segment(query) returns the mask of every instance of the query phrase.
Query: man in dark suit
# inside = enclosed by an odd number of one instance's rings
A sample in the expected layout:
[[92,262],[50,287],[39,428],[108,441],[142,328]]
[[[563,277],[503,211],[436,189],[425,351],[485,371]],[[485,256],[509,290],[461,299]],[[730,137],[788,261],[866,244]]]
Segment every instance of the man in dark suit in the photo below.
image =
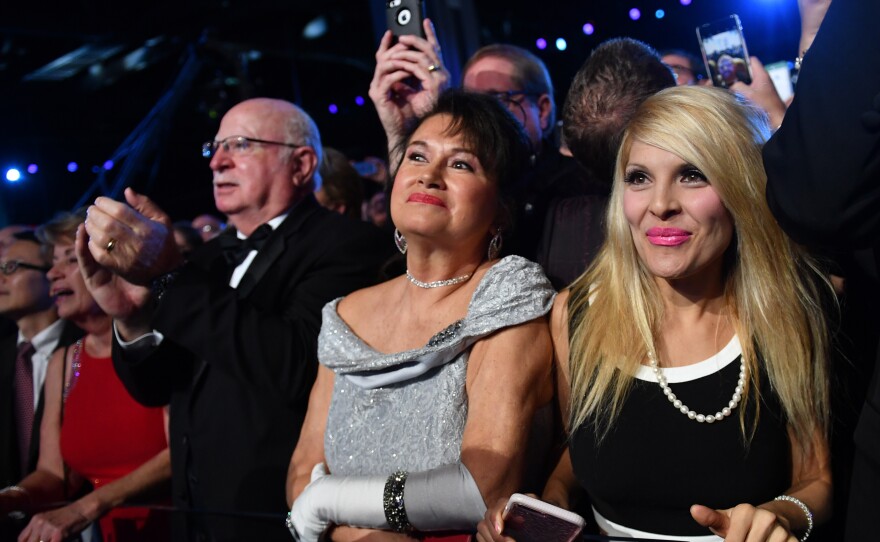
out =
[[321,308],[327,301],[373,283],[393,244],[376,229],[319,207],[312,193],[322,149],[317,128],[305,112],[285,101],[255,98],[234,106],[223,118],[215,141],[204,144],[202,153],[211,159],[215,202],[234,228],[194,252],[183,266],[174,244],[168,217],[146,198],[128,190],[126,197],[130,206],[101,197],[89,210],[86,233],[78,239],[78,252],[96,300],[115,318],[114,362],[121,378],[136,399],[150,405],[169,403],[174,505],[186,511],[175,522],[176,540],[290,540],[284,523],[286,470],[300,431],[316,369],[316,351]]
[[42,392],[49,359],[57,347],[71,344],[82,333],[75,326],[59,319],[55,307],[49,294],[49,282],[45,274],[51,265],[51,250],[41,244],[31,231],[24,230],[13,235],[4,250],[0,250],[0,317],[8,318],[16,324],[12,332],[0,337],[0,487],[15,484],[35,469],[39,451],[39,438],[43,407]]
[[[853,1],[835,0],[830,6],[812,45],[803,55],[809,43],[802,42],[803,63],[794,100],[781,127],[764,148],[764,161],[768,176],[768,202],[782,228],[796,241],[809,245],[854,252],[858,282],[847,277],[845,288],[847,301],[876,298],[880,292],[880,112],[880,37],[876,27],[880,14],[880,3],[873,1]],[[854,437],[855,453],[846,528],[846,541],[877,540],[876,512],[880,507],[880,358],[878,355]],[[869,321],[874,320],[873,339],[875,352],[878,329],[876,325],[877,304],[867,308]],[[801,3],[801,8],[815,11],[828,3],[815,0]]]

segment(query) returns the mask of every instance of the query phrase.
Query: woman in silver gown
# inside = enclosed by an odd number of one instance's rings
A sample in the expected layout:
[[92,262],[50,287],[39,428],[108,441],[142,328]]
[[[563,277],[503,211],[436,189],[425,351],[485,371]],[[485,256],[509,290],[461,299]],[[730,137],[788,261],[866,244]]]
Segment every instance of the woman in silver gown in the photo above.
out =
[[288,499],[293,505],[288,524],[297,540],[317,540],[322,534],[334,540],[405,540],[427,531],[474,531],[487,503],[520,487],[534,414],[552,399],[551,366],[552,350],[546,318],[555,294],[538,265],[515,256],[498,259],[502,233],[510,228],[505,198],[527,168],[528,152],[519,123],[492,98],[450,90],[419,123],[407,141],[389,200],[397,244],[406,257],[407,274],[327,304],[319,341],[319,375],[311,393],[308,414],[288,472]]

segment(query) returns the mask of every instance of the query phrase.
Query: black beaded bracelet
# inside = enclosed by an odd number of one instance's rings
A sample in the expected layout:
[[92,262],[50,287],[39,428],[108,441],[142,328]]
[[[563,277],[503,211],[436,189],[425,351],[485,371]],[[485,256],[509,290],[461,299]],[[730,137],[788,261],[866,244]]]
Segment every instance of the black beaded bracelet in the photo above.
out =
[[404,502],[404,490],[405,484],[408,474],[406,471],[397,471],[388,477],[384,486],[383,499],[384,509],[386,520],[392,530],[403,533],[412,531],[413,527],[409,522],[406,512]]

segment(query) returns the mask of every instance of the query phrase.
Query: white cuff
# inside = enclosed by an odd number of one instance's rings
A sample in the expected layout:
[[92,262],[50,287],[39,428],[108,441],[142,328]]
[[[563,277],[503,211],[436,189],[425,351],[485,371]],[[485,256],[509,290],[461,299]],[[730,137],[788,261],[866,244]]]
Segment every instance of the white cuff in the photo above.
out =
[[115,338],[125,352],[136,354],[142,352],[147,353],[156,347],[160,345],[164,338],[163,334],[155,330],[145,334],[130,341],[123,340],[120,335],[117,328],[115,319],[112,325]]

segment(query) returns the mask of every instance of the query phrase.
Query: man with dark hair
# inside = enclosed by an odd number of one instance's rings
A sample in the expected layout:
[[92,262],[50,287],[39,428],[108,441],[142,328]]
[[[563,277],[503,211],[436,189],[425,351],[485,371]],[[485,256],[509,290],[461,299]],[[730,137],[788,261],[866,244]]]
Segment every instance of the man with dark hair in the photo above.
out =
[[17,327],[16,331],[0,338],[0,444],[0,485],[5,487],[16,483],[35,469],[39,450],[39,439],[43,405],[43,385],[50,356],[58,346],[70,344],[81,335],[81,331],[71,324],[59,319],[49,291],[49,281],[46,274],[51,266],[51,248],[39,242],[32,231],[23,229],[13,235],[4,250],[0,250],[0,315],[14,321]]
[[629,38],[615,38],[600,44],[578,71],[571,83],[563,113],[563,129],[566,142],[575,159],[597,180],[608,186],[612,179],[615,160],[622,136],[627,124],[643,101],[660,90],[675,85],[675,81],[669,68],[662,63],[657,52],[645,43]]
[[126,191],[127,204],[100,197],[89,210],[86,233],[77,239],[77,253],[89,287],[97,301],[114,320],[116,338],[113,355],[116,369],[131,395],[146,405],[170,404],[170,439],[174,504],[187,512],[175,515],[175,539],[200,541],[267,540],[287,541],[291,536],[284,524],[286,471],[300,431],[317,368],[317,336],[321,323],[321,308],[329,301],[377,281],[380,266],[394,245],[374,227],[346,218],[321,207],[312,195],[322,152],[319,131],[310,117],[293,103],[260,97],[242,102],[225,113],[215,139],[202,145],[202,155],[210,159],[216,207],[228,216],[231,227],[225,233],[195,250],[184,264],[175,245],[168,217],[144,196]]
[[603,187],[594,193],[555,201],[548,212],[538,258],[554,286],[561,288],[570,283],[582,273],[593,259],[604,238],[602,222],[618,149],[627,124],[643,101],[660,90],[673,86],[675,81],[669,68],[662,63],[656,51],[645,43],[628,38],[615,38],[600,44],[578,71],[570,87],[563,113],[563,130],[566,143],[573,156],[587,172],[592,187]]

